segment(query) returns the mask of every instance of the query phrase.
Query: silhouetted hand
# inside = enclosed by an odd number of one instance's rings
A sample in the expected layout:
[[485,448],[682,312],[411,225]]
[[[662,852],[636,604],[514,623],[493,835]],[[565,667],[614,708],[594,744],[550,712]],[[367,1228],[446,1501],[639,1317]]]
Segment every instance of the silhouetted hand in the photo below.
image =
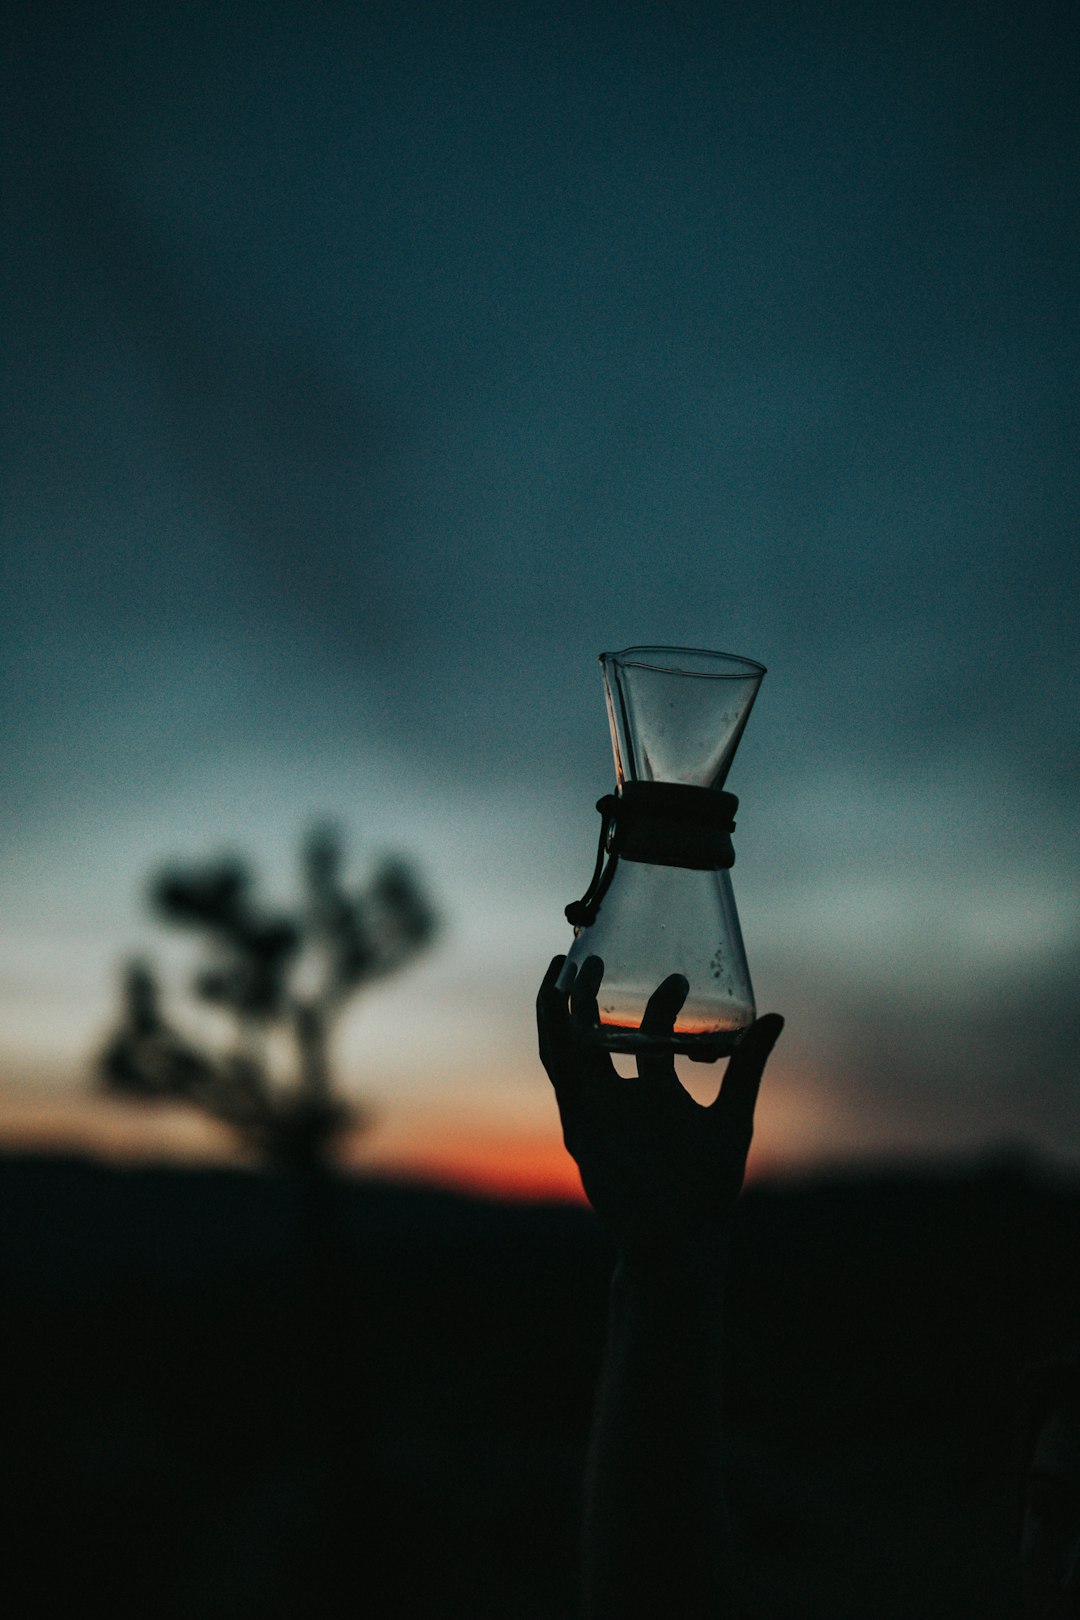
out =
[[[754,1108],[765,1062],[784,1024],[780,1015],[767,1015],[751,1025],[731,1058],[718,1096],[710,1106],[699,1105],[680,1084],[670,1052],[638,1053],[638,1079],[620,1077],[607,1051],[588,1037],[599,1021],[596,995],[603,976],[603,960],[593,955],[582,964],[567,994],[555,987],[565,959],[554,958],[539,991],[537,1006],[540,1057],[556,1091],[566,1146],[578,1164],[587,1197],[625,1252],[651,1254],[689,1243],[709,1245],[724,1234],[742,1182],[752,1134]],[[670,1032],[689,989],[685,978],[673,974],[656,989],[648,1003],[641,1028],[654,1033]]]

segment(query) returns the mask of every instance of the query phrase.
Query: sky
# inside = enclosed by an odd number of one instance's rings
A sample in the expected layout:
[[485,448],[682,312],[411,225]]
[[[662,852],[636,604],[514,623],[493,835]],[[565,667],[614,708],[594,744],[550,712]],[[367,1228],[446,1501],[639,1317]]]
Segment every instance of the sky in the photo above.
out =
[[146,912],[145,878],[163,860],[244,851],[276,897],[291,893],[298,840],[316,816],[340,820],[357,874],[383,851],[412,858],[438,903],[444,926],[428,957],[358,1001],[336,1053],[342,1086],[377,1115],[356,1161],[521,1188],[573,1189],[533,1031],[534,991],[592,869],[598,796],[614,783],[597,653],[639,643],[722,649],[763,662],[768,672],[728,784],[741,798],[733,879],[758,1006],[788,1017],[760,1102],[755,1168],[1021,1147],[1080,1163],[1076,1054],[1077,317],[1080,19],[1070,5],[541,3],[47,5],[13,7],[7,50],[2,690],[4,903],[0,917],[0,1140],[180,1156],[217,1151],[208,1125],[93,1100],[91,1061],[115,1013],[118,964],[139,949],[163,963],[181,1015],[190,956]]

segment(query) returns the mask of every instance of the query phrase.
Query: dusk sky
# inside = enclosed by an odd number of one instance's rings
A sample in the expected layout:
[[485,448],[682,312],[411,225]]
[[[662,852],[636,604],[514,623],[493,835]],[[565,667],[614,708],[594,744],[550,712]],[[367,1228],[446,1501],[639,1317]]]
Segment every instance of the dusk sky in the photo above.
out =
[[[355,870],[386,849],[413,857],[445,919],[427,958],[359,1001],[338,1051],[343,1086],[378,1110],[363,1162],[563,1176],[555,1106],[535,1055],[532,998],[549,958],[569,943],[562,907],[586,887],[612,764],[596,654],[638,642],[712,648],[757,659],[769,668],[728,784],[741,798],[733,879],[759,1008],[788,1017],[759,1105],[758,1168],[1024,1144],[1080,1164],[1076,1009],[1078,236],[1080,17],[1074,5],[360,3],[52,6],[17,5],[8,55],[3,618],[4,905],[0,925],[0,1138],[65,1142],[145,1129],[88,1103],[91,1059],[114,1015],[118,964],[136,947],[157,956],[181,997],[188,955],[144,910],[145,877],[162,859],[243,850],[285,898],[299,837],[316,815],[344,824]],[[155,1122],[170,1151],[200,1148],[192,1126]]]

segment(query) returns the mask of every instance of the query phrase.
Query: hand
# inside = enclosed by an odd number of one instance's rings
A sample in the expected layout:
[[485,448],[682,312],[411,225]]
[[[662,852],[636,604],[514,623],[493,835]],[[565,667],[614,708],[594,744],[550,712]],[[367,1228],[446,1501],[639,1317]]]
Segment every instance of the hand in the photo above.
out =
[[[694,1101],[678,1081],[671,1052],[640,1052],[637,1057],[638,1079],[620,1077],[607,1051],[588,1037],[599,1021],[596,996],[603,976],[603,960],[592,955],[580,966],[567,992],[555,988],[565,960],[561,955],[552,961],[536,999],[540,1056],[555,1090],[567,1147],[579,1166],[586,1195],[624,1250],[651,1255],[722,1236],[742,1184],[757,1094],[765,1063],[784,1023],[775,1013],[757,1020],[747,1031],[730,1060],[718,1097],[706,1108]],[[676,974],[664,980],[649,1000],[640,1029],[655,1034],[670,1033],[689,989],[685,978]]]

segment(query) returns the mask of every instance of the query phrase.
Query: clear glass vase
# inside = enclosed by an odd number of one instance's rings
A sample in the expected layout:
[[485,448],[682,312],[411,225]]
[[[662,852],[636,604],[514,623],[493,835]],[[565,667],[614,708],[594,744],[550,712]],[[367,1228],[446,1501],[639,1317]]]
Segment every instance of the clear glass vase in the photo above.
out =
[[[734,856],[730,838],[737,801],[723,786],[766,669],[749,659],[700,650],[659,647],[637,647],[600,655],[615,761],[616,793],[599,802],[604,818],[596,875],[585,898],[566,909],[576,932],[560,982],[565,988],[569,969],[595,954],[604,960],[604,974],[598,995],[599,1022],[594,1038],[610,1050],[629,1053],[660,1046],[707,1062],[728,1054],[755,1016],[754,1000],[729,873]],[[671,1035],[642,1034],[640,1026],[649,996],[666,977],[675,972],[685,977],[690,988]]]

